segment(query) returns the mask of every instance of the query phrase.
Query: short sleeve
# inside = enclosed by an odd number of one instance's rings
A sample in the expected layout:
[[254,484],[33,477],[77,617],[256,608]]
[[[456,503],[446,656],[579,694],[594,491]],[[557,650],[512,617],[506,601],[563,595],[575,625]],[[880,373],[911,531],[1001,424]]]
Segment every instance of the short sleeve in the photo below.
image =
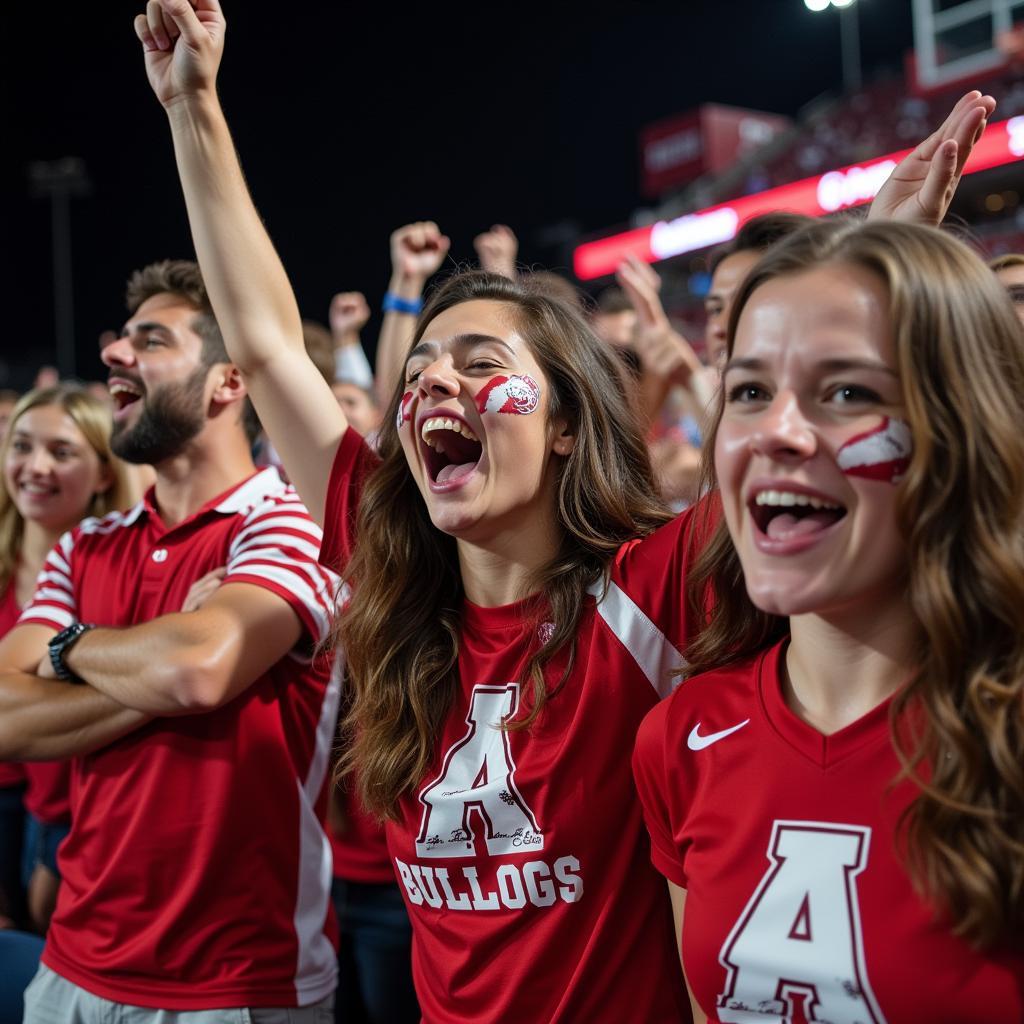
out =
[[322,533],[292,488],[261,503],[248,513],[230,545],[223,583],[245,583],[262,587],[275,593],[291,605],[314,643],[322,642],[328,634],[339,587],[338,577],[319,563]]
[[77,529],[65,533],[50,552],[37,579],[34,595],[19,617],[18,624],[33,624],[44,625],[60,631],[78,621],[77,605],[73,586],[72,567],[75,546],[79,536]]
[[379,465],[379,459],[358,432],[349,427],[341,439],[330,474],[324,516],[324,536],[320,559],[322,564],[335,571],[341,571],[348,562],[354,549],[356,516],[363,485],[367,476]]
[[671,785],[678,784],[678,780],[671,780],[665,761],[665,742],[671,701],[663,701],[652,709],[642,722],[636,738],[633,755],[633,773],[651,843],[651,860],[656,869],[670,881],[683,888],[687,888],[687,878],[683,862],[683,856],[675,840],[668,796]]

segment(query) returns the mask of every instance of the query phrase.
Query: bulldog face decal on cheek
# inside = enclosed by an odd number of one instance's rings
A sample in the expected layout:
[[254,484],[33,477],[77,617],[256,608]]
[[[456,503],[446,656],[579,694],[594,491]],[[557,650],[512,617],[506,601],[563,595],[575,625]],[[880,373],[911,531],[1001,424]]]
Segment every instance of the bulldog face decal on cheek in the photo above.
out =
[[837,462],[842,471],[849,476],[896,484],[907,471],[913,450],[911,430],[907,423],[899,419],[886,417],[879,426],[870,431],[857,435],[841,447],[837,455]]
[[400,430],[404,424],[410,421],[412,416],[411,411],[411,405],[414,394],[412,391],[406,391],[403,396],[398,407],[396,418],[396,429]]
[[538,408],[541,391],[538,383],[529,375],[513,375],[511,376],[496,376],[487,383],[477,396],[477,407],[481,415],[485,412],[524,415],[534,412]]

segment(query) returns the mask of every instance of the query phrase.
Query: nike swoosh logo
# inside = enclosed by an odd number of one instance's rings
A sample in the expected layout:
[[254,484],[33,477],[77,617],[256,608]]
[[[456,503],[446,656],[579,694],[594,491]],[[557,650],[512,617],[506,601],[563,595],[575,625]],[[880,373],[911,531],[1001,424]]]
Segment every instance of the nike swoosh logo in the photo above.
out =
[[702,736],[699,732],[700,722],[695,725],[688,736],[687,744],[690,749],[696,751],[701,750],[736,732],[751,721],[747,719],[738,724],[720,731]]

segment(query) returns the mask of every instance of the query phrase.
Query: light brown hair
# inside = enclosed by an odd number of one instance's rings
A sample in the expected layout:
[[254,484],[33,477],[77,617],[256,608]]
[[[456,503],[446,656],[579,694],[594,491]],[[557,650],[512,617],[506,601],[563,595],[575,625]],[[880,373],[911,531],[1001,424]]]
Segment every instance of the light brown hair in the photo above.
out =
[[[353,589],[352,603],[338,619],[337,638],[347,654],[353,700],[343,725],[342,773],[356,766],[360,794],[367,808],[383,816],[396,816],[398,800],[418,787],[433,758],[436,743],[459,688],[457,661],[463,591],[454,539],[434,528],[406,460],[394,421],[403,387],[396,388],[380,433],[381,466],[366,481],[358,510],[356,551],[343,572]],[[611,558],[625,541],[649,532],[670,518],[657,495],[641,431],[625,399],[626,388],[618,362],[569,305],[496,275],[477,272],[454,276],[435,295],[421,315],[410,348],[417,345],[435,316],[461,303],[481,299],[504,303],[548,381],[549,417],[567,416],[576,439],[571,453],[559,462],[555,516],[561,529],[560,551],[532,580],[538,626],[542,615],[556,624],[553,634],[529,653],[523,675],[525,715],[508,728],[529,728],[573,669],[576,636],[587,588],[605,578]],[[544,679],[545,666],[567,648],[566,667],[554,689]]]
[[[101,461],[112,473],[113,481],[110,487],[94,496],[88,508],[82,510],[81,518],[104,515],[110,511],[127,507],[132,497],[125,465],[112,454],[110,447],[112,421],[109,407],[78,384],[61,384],[31,391],[21,397],[13,410],[0,450],[0,466],[5,466],[16,423],[30,409],[53,406],[59,406],[73,421]],[[16,570],[24,529],[24,521],[7,489],[5,475],[0,472],[0,593],[10,584]]]
[[[910,224],[838,222],[817,223],[780,242],[753,268],[736,296],[730,319],[727,349],[732,352],[738,320],[751,296],[767,281],[829,263],[858,266],[876,275],[888,288],[898,370],[915,447],[910,467],[898,490],[898,516],[908,549],[908,602],[919,629],[915,672],[891,705],[893,741],[904,771],[919,791],[900,822],[910,876],[959,934],[981,947],[1019,938],[1024,930],[1024,433],[1020,429],[1024,383],[1024,337],[1009,300],[990,271],[967,246],[937,230]],[[708,608],[705,586],[714,594],[705,629],[686,654],[694,673],[745,658],[787,633],[787,621],[759,611],[746,594],[740,562],[724,525],[720,523],[688,582],[691,609]],[[713,453],[722,404],[705,455],[705,485],[714,486]]]

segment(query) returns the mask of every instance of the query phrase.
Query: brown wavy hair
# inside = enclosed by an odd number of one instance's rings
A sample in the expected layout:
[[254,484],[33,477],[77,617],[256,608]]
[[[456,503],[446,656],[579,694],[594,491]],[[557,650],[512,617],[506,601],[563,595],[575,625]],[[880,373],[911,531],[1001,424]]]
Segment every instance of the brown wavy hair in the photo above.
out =
[[[457,663],[463,590],[454,539],[433,526],[403,453],[395,423],[397,407],[404,389],[400,382],[384,418],[379,447],[382,462],[364,484],[357,515],[355,549],[344,574],[354,593],[350,605],[338,618],[334,636],[346,652],[352,700],[342,725],[343,748],[339,774],[355,768],[360,796],[367,808],[383,817],[396,817],[399,798],[416,790],[432,762],[437,740],[460,687]],[[611,559],[624,541],[648,533],[671,518],[657,494],[643,436],[627,400],[627,387],[616,355],[598,340],[577,312],[561,301],[499,276],[476,272],[455,275],[435,294],[420,316],[410,348],[418,344],[430,322],[443,311],[473,299],[504,303],[548,381],[548,417],[568,416],[577,440],[569,456],[559,458],[556,517],[562,531],[558,554],[530,581],[536,622],[548,617],[556,625],[552,636],[528,653],[521,682],[529,689],[523,712],[508,728],[529,728],[570,673],[575,659],[575,640],[587,588],[606,578]],[[544,669],[563,649],[568,651],[564,672],[553,689],[545,680]]]
[[[855,265],[874,273],[888,288],[897,362],[915,452],[898,492],[898,516],[908,549],[908,600],[919,630],[915,671],[893,702],[891,727],[904,778],[911,779],[918,792],[901,820],[901,838],[907,866],[916,885],[960,934],[980,948],[1018,939],[1024,930],[1024,432],[1021,427],[1024,398],[1024,336],[1011,304],[989,269],[963,244],[935,229],[899,223],[817,222],[777,245],[754,267],[737,295],[729,323],[729,353],[743,307],[762,284],[779,276],[800,273],[828,262]],[[687,584],[691,608],[707,608],[704,586],[715,595],[705,628],[686,654],[693,673],[745,658],[787,633],[788,621],[759,611],[748,598],[738,557],[721,520]],[[705,485],[714,486],[713,452],[723,399],[705,454]]]
[[[13,409],[0,449],[0,466],[5,465],[17,421],[31,409],[57,405],[70,417],[99,458],[101,463],[111,471],[112,481],[108,488],[94,495],[88,507],[82,510],[81,517],[102,516],[112,510],[125,508],[130,504],[132,492],[125,464],[111,453],[112,414],[109,407],[78,384],[62,383],[51,387],[35,389],[22,396]],[[0,472],[0,593],[11,583],[16,571],[24,529],[24,521],[6,487],[4,475]]]

